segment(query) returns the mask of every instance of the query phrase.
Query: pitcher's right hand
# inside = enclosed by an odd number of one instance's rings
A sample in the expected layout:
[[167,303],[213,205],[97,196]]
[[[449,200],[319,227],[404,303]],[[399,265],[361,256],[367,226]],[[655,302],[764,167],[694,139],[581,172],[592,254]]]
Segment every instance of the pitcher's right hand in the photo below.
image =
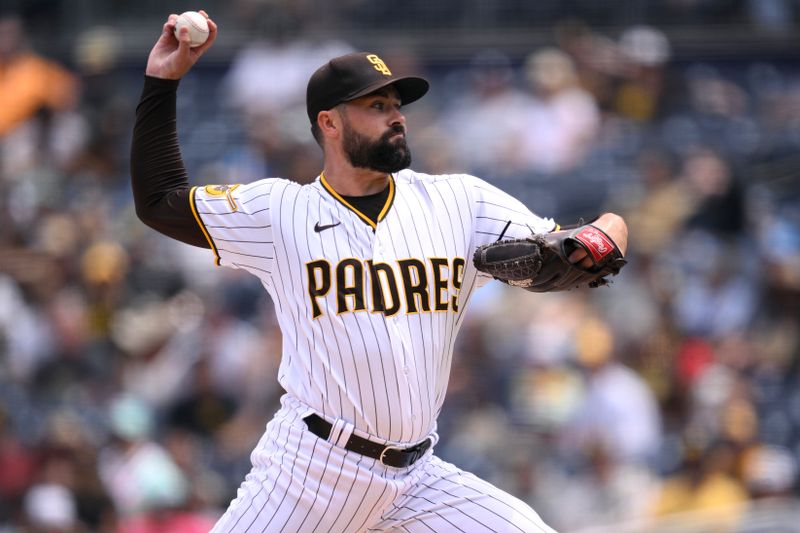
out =
[[162,33],[150,53],[147,64],[146,75],[166,79],[179,79],[184,76],[206,51],[211,47],[217,36],[217,25],[210,19],[205,11],[199,10],[201,14],[207,18],[209,29],[209,37],[203,45],[194,48],[190,48],[190,40],[188,28],[183,28],[178,38],[173,35],[178,14],[170,14],[167,21],[163,27]]

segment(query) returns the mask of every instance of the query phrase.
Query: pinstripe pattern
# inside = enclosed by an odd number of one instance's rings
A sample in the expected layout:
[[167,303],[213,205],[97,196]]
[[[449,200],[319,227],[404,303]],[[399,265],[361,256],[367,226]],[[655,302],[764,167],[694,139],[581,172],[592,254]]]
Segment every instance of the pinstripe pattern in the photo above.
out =
[[345,450],[318,438],[305,429],[302,418],[311,409],[287,394],[282,400],[283,406],[270,423],[264,436],[253,454],[253,469],[240,488],[238,495],[211,533],[305,532],[338,533],[405,531],[465,532],[552,533],[531,508],[486,482],[429,454],[412,467],[405,469],[386,468],[374,460]]
[[[383,443],[408,446],[434,434],[447,387],[454,343],[473,291],[491,279],[475,271],[471,259],[475,247],[497,239],[510,220],[505,236],[511,238],[553,230],[554,222],[532,214],[524,205],[484,181],[468,175],[431,176],[404,170],[392,176],[393,198],[384,208],[384,216],[375,226],[325,186],[321,179],[304,186],[282,179],[268,179],[231,188],[194,188],[193,208],[218,255],[219,264],[244,269],[259,277],[274,301],[283,337],[283,351],[278,378],[287,393],[330,421],[341,420],[351,423],[354,434]],[[401,493],[374,472],[368,476],[370,458],[356,464],[328,449],[323,454],[313,439],[311,448],[303,449],[302,422],[284,417],[269,424],[266,440],[253,454],[265,457],[263,466],[257,464],[232,507],[238,514],[231,531],[283,530],[270,521],[285,521],[285,531],[320,530],[341,524],[343,532],[373,527],[379,515],[410,531],[425,530],[401,517],[430,513],[427,524],[440,528],[464,519],[457,505],[431,510],[442,500],[460,500],[434,481],[422,492],[404,492],[403,506],[395,502]],[[469,506],[477,511],[465,523],[468,532],[483,526],[479,515],[493,524],[492,505],[484,512],[476,501]],[[373,268],[380,268],[378,297],[373,297]],[[346,513],[339,499],[360,502]]]

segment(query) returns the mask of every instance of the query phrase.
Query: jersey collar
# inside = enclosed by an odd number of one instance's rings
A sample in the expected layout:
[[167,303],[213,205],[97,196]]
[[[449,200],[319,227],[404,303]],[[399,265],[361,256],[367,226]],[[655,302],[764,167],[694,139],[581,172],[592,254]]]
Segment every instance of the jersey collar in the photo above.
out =
[[[358,216],[363,221],[372,227],[374,231],[377,227],[377,224],[351,204],[333,189],[326,179],[323,171],[320,175],[320,182],[325,190],[338,201]],[[377,218],[377,222],[383,221],[393,202],[395,195],[395,184],[393,175],[389,173],[389,192],[386,201]]]

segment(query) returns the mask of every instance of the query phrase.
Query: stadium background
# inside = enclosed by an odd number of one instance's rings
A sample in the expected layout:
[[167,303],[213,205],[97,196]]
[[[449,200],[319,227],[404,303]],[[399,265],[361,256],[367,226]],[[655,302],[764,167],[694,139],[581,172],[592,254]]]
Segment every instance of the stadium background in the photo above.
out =
[[128,181],[128,146],[146,58],[167,13],[204,7],[221,26],[219,42],[180,84],[179,127],[184,155],[194,184],[250,181],[271,175],[311,180],[322,162],[309,134],[303,108],[305,81],[313,69],[339,50],[368,49],[380,53],[396,71],[422,71],[434,84],[428,97],[407,109],[416,170],[476,173],[518,196],[537,212],[566,223],[607,209],[627,215],[631,229],[630,264],[609,289],[537,296],[492,285],[479,292],[461,335],[440,428],[439,454],[527,500],[560,532],[799,531],[800,379],[800,4],[795,0],[482,1],[248,0],[189,2],[4,0],[0,4],[0,482],[0,531],[208,531],[248,469],[248,454],[281,395],[274,378],[281,345],[270,302],[254,278],[213,267],[209,253],[170,241],[145,228],[134,215]]

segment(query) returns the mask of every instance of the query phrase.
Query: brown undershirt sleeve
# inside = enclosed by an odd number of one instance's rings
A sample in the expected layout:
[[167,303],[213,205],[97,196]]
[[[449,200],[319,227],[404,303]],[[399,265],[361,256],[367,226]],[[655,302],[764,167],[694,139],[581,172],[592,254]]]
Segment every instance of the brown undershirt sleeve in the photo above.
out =
[[134,202],[138,217],[147,225],[168,236],[189,244],[205,248],[211,247],[192,212],[188,175],[181,156],[177,133],[176,103],[179,80],[168,80],[146,76],[140,101],[137,107],[131,150],[131,179]]

